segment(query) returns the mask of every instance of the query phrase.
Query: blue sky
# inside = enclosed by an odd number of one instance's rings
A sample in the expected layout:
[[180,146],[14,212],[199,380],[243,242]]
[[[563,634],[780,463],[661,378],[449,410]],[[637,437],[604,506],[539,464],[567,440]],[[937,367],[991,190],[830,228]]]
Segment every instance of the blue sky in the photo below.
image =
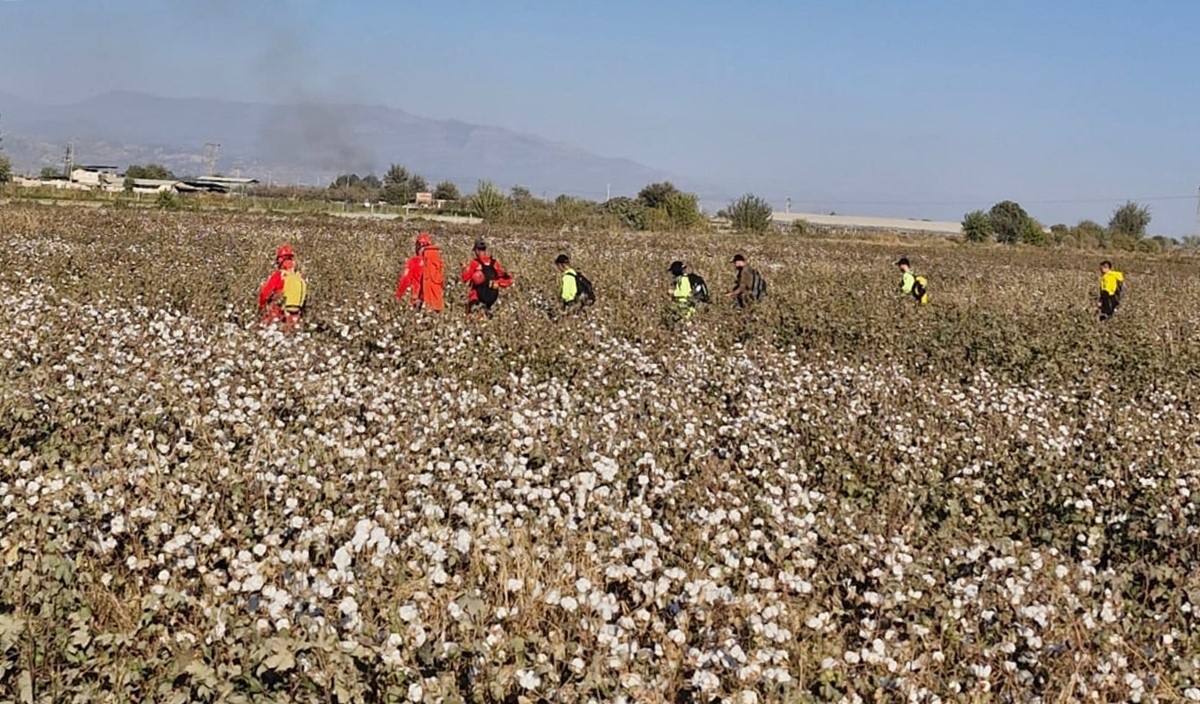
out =
[[0,0],[0,44],[7,57],[0,90],[40,101],[66,102],[116,88],[170,95],[284,101],[300,96],[389,105],[427,116],[504,126],[662,168],[736,192],[753,191],[781,205],[790,195],[795,209],[956,219],[965,211],[1009,197],[1048,224],[1090,218],[1105,222],[1114,205],[1128,198],[1145,200],[1155,215],[1152,231],[1175,235],[1195,233],[1200,167],[1200,42],[1200,3],[1187,1],[863,0],[726,2],[661,0],[589,2],[251,2],[247,0]]

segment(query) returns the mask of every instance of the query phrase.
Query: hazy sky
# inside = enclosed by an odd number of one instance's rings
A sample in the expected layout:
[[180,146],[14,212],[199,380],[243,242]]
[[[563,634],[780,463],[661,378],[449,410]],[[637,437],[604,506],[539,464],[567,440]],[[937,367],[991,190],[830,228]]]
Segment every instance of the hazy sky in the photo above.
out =
[[951,219],[1004,198],[1016,199],[1047,224],[1089,217],[1105,222],[1115,204],[1130,197],[1152,205],[1155,232],[1177,235],[1195,232],[1200,166],[1200,1],[1009,0],[641,1],[281,2],[242,0],[0,0],[0,90],[40,101],[68,102],[115,88],[169,95],[280,101],[306,97],[391,105],[421,115],[508,127],[576,145],[604,155],[623,156],[737,192],[753,191],[781,205],[789,195],[796,209]]

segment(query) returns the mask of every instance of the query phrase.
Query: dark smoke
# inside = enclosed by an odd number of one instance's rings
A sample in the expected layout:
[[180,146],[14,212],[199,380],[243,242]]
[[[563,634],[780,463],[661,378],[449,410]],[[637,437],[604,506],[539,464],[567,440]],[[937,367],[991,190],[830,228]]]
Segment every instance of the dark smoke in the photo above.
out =
[[345,106],[354,101],[355,87],[352,82],[341,82],[335,89],[321,84],[318,78],[320,65],[313,53],[311,34],[289,10],[286,2],[254,3],[235,0],[196,3],[189,1],[173,3],[186,22],[210,25],[216,31],[235,25],[244,30],[239,34],[250,34],[263,49],[248,69],[258,91],[255,101],[274,104],[266,111],[256,139],[255,158],[272,167],[290,167],[294,170],[323,178],[342,173],[366,173],[373,170],[374,161],[356,130],[355,109]]

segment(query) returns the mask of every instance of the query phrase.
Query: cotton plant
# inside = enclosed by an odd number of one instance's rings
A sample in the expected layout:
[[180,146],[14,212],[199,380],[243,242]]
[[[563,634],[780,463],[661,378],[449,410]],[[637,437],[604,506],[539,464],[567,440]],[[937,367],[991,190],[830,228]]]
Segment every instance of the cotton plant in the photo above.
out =
[[[552,319],[541,303],[553,299],[555,235],[514,231],[493,236],[500,259],[520,276],[492,320],[420,316],[390,300],[404,234],[386,223],[337,224],[210,214],[43,213],[19,219],[0,211],[0,331],[0,406],[8,431],[0,458],[0,650],[0,688],[40,687],[52,667],[65,693],[103,699],[87,668],[142,673],[130,695],[222,701],[250,683],[273,699],[465,700],[652,701],[654,697],[736,701],[993,698],[1131,700],[1197,699],[1195,534],[1198,449],[1189,366],[1200,354],[1180,303],[1200,303],[1200,288],[1168,273],[1138,289],[1150,330],[1114,325],[1117,361],[1084,354],[1092,334],[1070,298],[1076,260],[1056,252],[1033,274],[1052,296],[1036,311],[972,253],[930,245],[925,256],[943,263],[947,297],[979,301],[976,319],[954,305],[913,312],[893,298],[881,247],[764,238],[756,258],[820,262],[805,277],[773,272],[771,298],[748,316],[712,305],[682,329],[653,308],[666,286],[647,264],[656,250],[694,252],[694,266],[716,280],[721,240],[654,234],[655,245],[617,233],[578,239],[571,252],[604,287],[601,302],[585,316]],[[296,243],[315,297],[309,323],[296,332],[258,326],[249,301],[278,240]],[[162,280],[160,261],[195,261],[198,280]],[[465,254],[475,233],[451,230],[442,238],[450,254]],[[1005,320],[1037,315],[1039,325],[1016,337]],[[88,255],[88,268],[65,267],[63,258]]]

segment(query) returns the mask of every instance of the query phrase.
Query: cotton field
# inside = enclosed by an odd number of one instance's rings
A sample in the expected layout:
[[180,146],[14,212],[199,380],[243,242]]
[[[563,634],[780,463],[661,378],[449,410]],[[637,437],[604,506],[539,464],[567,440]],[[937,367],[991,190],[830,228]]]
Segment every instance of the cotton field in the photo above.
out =
[[[189,213],[0,209],[0,655],[0,701],[790,702],[795,701],[1200,701],[1200,422],[1200,289],[1191,260],[1120,260],[1131,287],[1118,318],[1100,327],[1093,306],[1097,263],[1083,255],[917,243],[560,232],[488,232],[493,254],[517,277],[490,321],[464,318],[465,289],[449,284],[444,315],[420,315],[392,298],[416,229],[394,224]],[[740,312],[719,299],[682,325],[670,317],[668,262],[682,258],[718,292],[729,289],[732,254],[742,251],[771,283],[767,302]],[[293,333],[258,326],[253,299],[281,241],[295,245],[313,300],[305,328]],[[596,284],[600,303],[580,316],[556,311],[554,256],[564,250]],[[930,277],[933,303],[922,309],[896,294],[900,253]],[[436,231],[451,278],[479,231]]]

